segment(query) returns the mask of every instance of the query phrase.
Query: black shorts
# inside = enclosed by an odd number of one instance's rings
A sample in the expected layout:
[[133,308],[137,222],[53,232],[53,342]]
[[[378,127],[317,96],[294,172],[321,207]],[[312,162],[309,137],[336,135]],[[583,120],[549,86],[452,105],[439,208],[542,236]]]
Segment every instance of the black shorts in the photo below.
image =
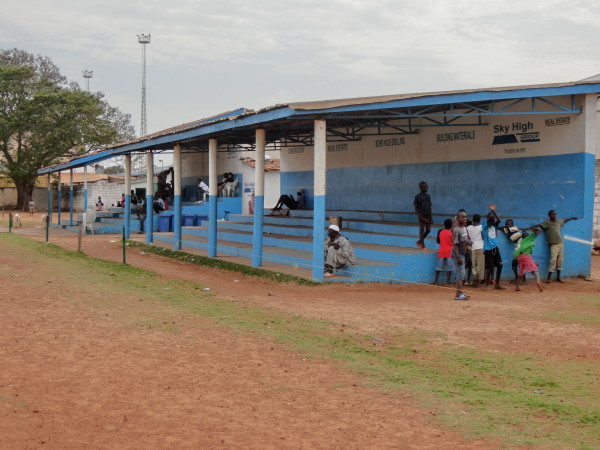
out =
[[467,269],[472,268],[472,255],[470,250],[468,251],[466,251],[464,255],[465,264],[465,268]]
[[484,250],[485,266],[486,269],[496,267],[501,267],[503,263],[501,257],[499,249],[497,247],[491,250]]

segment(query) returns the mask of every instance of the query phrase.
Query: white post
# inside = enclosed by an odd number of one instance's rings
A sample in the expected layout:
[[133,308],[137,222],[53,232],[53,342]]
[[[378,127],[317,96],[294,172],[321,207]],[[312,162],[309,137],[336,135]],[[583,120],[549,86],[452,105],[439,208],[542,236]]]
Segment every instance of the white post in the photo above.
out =
[[324,227],[325,223],[326,201],[326,163],[327,147],[326,120],[314,120],[314,200],[313,223],[313,279],[319,279],[323,278],[324,268],[324,246],[325,234]]
[[147,175],[146,192],[146,243],[150,245],[153,241],[153,208],[154,186],[154,176],[153,153],[150,151],[146,153],[146,167]]
[[252,266],[257,267],[262,265],[263,229],[264,205],[264,166],[265,150],[266,134],[264,129],[256,129],[256,140],[255,175],[255,189],[253,233],[253,243]]
[[208,257],[217,257],[217,205],[218,201],[217,192],[218,192],[217,185],[217,139],[209,139],[209,222]]
[[182,218],[182,185],[181,180],[182,176],[181,157],[181,145],[177,143],[174,147],[173,162],[173,168],[174,208],[174,222],[173,226],[174,234],[174,250],[181,250],[182,238],[181,220]]
[[127,239],[130,237],[131,227],[131,154],[124,155],[125,173],[125,203],[126,204],[122,205],[124,213],[125,231],[125,236]]

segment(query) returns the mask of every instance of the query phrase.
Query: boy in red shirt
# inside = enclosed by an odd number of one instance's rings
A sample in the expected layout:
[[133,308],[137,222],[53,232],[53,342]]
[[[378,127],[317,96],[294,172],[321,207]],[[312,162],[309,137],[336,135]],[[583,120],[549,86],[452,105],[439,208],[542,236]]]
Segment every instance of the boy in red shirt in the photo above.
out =
[[453,245],[452,241],[453,237],[452,230],[452,220],[447,218],[444,222],[444,229],[439,230],[437,237],[437,242],[440,246],[438,253],[438,259],[435,270],[435,280],[433,284],[437,286],[440,273],[444,270],[444,266],[446,266],[447,276],[446,284],[450,283],[451,274],[455,269],[454,262],[452,258],[452,251]]

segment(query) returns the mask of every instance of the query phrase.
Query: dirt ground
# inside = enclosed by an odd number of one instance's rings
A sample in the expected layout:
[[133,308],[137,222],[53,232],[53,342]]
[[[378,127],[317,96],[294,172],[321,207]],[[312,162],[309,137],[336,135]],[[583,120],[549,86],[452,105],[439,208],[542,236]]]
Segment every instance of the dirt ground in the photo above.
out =
[[[236,334],[194,318],[181,335],[121,328],[75,301],[79,293],[49,267],[41,267],[4,248],[0,274],[2,280],[0,346],[0,448],[498,448],[497,441],[469,441],[429,420],[432,412],[417,407],[400,394],[387,394],[362,383],[361,376],[340,370],[326,361],[306,360],[272,343]],[[362,284],[309,287],[283,284],[179,262],[129,249],[127,258],[130,265],[152,270],[169,279],[191,280],[210,287],[219,298],[229,299],[343,324],[358,332],[385,334],[393,327],[446,333],[452,343],[491,351],[528,352],[560,361],[579,360],[600,361],[600,333],[593,327],[543,320],[542,313],[567,303],[573,313],[579,309],[578,295],[600,293],[600,283],[570,278],[563,284],[553,283],[541,294],[530,283],[521,293],[511,290],[486,292],[474,289],[470,302],[452,302],[454,289],[421,285]],[[85,236],[83,249],[90,257],[121,261],[119,236]],[[52,230],[51,242],[69,249],[77,249],[76,234]],[[14,231],[40,241],[45,237],[40,225]],[[594,256],[592,277],[600,281],[600,258]],[[8,267],[17,275],[7,277]],[[30,283],[31,278],[45,283]]]

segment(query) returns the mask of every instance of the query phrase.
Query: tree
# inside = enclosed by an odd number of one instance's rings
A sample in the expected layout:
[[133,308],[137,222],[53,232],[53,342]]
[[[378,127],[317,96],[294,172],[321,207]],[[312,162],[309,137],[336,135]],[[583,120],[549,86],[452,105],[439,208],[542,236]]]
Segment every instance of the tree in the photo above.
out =
[[121,165],[114,165],[106,168],[104,171],[105,174],[113,174],[111,175],[121,174],[125,172],[125,170],[123,166]]
[[50,59],[40,55],[34,55],[18,49],[0,50],[0,155],[4,160],[0,170],[15,182],[17,189],[17,206],[24,210],[32,194],[38,170],[110,144],[134,138],[134,130],[130,122],[130,116],[109,105],[104,99],[103,93],[90,93],[82,91],[76,83],[69,83]]

